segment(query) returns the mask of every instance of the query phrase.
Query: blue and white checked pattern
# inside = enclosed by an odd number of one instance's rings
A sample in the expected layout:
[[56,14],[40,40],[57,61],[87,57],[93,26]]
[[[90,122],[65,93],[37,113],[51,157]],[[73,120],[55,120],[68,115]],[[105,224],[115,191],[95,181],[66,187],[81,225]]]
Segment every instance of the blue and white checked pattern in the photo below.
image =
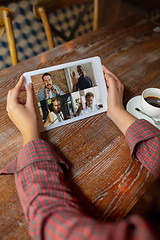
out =
[[[22,1],[11,3],[7,5],[13,12],[14,16],[13,24],[14,32],[18,54],[18,58],[19,62],[29,58],[45,51],[48,50],[48,43],[45,34],[43,26],[40,20],[36,19],[33,13],[33,6],[38,0],[22,0]],[[58,30],[62,31],[67,35],[69,35],[71,30],[74,25],[77,18],[79,12],[84,8],[85,4],[81,4],[83,5],[78,5],[71,7],[59,10],[49,16],[50,21],[55,23],[53,24]],[[5,31],[0,42],[0,70],[11,66],[11,61],[6,33]],[[75,35],[76,37],[89,32],[93,30],[93,6],[92,1],[87,13],[86,13],[81,24],[77,30]],[[58,45],[64,42],[60,37],[54,36],[55,45]]]

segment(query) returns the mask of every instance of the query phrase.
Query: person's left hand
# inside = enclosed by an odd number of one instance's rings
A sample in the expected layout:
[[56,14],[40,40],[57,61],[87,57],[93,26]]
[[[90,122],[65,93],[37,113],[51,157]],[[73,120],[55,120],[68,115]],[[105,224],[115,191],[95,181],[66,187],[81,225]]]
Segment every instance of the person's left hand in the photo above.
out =
[[25,91],[25,89],[23,85],[24,80],[24,76],[21,76],[18,82],[14,88],[8,92],[7,101],[7,105],[6,109],[8,113],[8,115],[11,120],[16,126],[22,134],[23,138],[23,144],[25,144],[30,141],[32,140],[39,139],[40,137],[38,126],[37,117],[34,105],[34,98],[33,87],[31,83],[27,85],[26,96],[27,94],[25,102],[20,97],[20,93],[21,91]]
[[52,85],[51,90],[57,94],[60,95],[60,93],[54,85]]

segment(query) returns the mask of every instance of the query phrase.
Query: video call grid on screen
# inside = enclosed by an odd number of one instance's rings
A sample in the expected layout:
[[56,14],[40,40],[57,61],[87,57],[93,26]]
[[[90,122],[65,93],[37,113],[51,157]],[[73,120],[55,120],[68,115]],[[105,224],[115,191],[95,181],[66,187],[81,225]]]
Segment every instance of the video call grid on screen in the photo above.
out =
[[101,65],[100,57],[95,57],[86,59],[68,63],[33,71],[22,74],[25,76],[26,83],[26,87],[31,81],[33,83],[35,95],[44,129],[44,130],[48,130],[72,122],[107,111],[107,91]]

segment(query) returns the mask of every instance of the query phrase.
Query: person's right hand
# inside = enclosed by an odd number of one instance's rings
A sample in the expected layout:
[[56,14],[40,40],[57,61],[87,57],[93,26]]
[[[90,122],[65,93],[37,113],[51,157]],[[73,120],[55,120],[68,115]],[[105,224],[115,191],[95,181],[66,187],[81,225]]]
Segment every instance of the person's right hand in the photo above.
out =
[[34,98],[33,87],[31,83],[27,85],[26,96],[27,94],[25,102],[20,96],[20,92],[25,90],[24,85],[23,87],[24,76],[21,76],[19,80],[14,88],[8,92],[6,109],[8,113],[8,115],[12,122],[14,123],[21,133],[23,137],[23,145],[32,140],[35,140],[40,138],[38,127],[37,117],[34,105]]
[[72,80],[72,84],[75,85],[76,85],[77,81],[78,83],[78,78],[77,80],[76,75],[74,71],[73,70],[72,74],[70,74]]
[[104,71],[105,80],[107,88],[108,93],[107,102],[108,109],[107,110],[107,114],[112,120],[112,118],[116,112],[118,112],[122,110],[124,110],[123,103],[123,96],[124,86],[116,76],[111,72],[103,65],[102,64],[103,73]]
[[105,80],[108,92],[107,103],[107,114],[109,118],[113,121],[122,132],[124,135],[126,132],[126,131],[131,124],[137,119],[123,108],[123,96],[124,86],[117,77],[104,66],[102,64],[103,73],[104,71]]

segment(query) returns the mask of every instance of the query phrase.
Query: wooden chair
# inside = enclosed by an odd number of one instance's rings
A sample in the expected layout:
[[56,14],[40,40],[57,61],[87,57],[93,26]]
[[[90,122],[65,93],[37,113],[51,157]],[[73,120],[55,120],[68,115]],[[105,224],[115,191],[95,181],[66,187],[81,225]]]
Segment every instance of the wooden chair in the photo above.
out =
[[4,7],[0,7],[0,40],[4,31],[5,30],[6,30],[8,42],[10,53],[11,57],[12,65],[16,65],[18,62],[17,50],[16,47],[14,35],[12,23],[13,18],[13,14],[11,10],[8,8]]
[[[75,24],[69,37],[65,36],[62,32],[58,31],[55,27],[50,24],[48,18],[48,14],[49,14],[58,10],[62,8],[69,7],[78,4],[89,2],[91,2],[91,0],[43,0],[35,4],[33,9],[35,17],[41,20],[44,26],[45,32],[47,37],[49,48],[50,49],[52,49],[54,47],[54,43],[52,31],[57,35],[61,37],[63,40],[68,41],[74,38],[74,35],[78,26],[79,26],[86,12],[87,8],[88,7],[85,8],[83,12],[80,13],[78,18]],[[93,30],[97,30],[98,26],[98,22],[99,4],[99,0],[93,0],[94,2],[94,9],[93,26]]]

